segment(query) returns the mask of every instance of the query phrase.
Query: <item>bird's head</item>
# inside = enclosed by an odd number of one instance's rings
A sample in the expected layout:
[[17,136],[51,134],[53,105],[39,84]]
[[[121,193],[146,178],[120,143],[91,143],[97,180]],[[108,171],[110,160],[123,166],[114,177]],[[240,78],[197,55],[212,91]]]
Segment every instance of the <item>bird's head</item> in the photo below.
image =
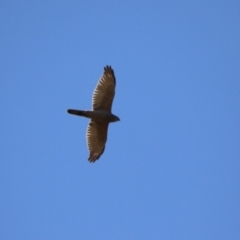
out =
[[116,122],[121,120],[120,119],[118,116],[112,114],[112,122]]

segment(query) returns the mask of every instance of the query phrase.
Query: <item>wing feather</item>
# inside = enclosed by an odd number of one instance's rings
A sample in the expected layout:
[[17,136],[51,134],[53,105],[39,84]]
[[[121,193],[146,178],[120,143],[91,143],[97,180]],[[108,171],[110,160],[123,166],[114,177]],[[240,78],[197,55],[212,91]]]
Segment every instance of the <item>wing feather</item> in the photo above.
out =
[[111,66],[107,66],[105,67],[104,68],[104,72],[102,76],[98,82],[96,87],[94,91],[92,100],[93,110],[103,110],[111,112],[111,109],[113,100],[115,93],[116,80],[115,77],[113,69],[112,70]]
[[94,162],[100,158],[100,157],[103,153],[105,148],[105,144],[107,140],[107,137],[108,123],[97,122],[92,120],[91,120],[87,128],[87,143],[89,151],[89,156],[88,160],[91,162]]

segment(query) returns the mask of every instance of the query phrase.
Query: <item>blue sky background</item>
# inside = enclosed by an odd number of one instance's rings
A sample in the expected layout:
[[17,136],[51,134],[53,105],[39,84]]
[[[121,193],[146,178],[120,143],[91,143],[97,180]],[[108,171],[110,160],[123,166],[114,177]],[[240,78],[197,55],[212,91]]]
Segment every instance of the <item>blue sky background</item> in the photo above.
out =
[[[217,239],[236,240],[240,238],[240,71],[240,1],[57,1],[10,1],[0,2],[0,107],[1,111],[0,124],[1,145],[0,156],[0,239],[97,239],[146,239],[181,240],[191,239],[208,240]],[[93,164],[89,164],[85,136],[88,119],[67,115],[67,108],[91,109],[92,93],[103,71],[103,67],[108,64],[114,68],[117,79],[116,94],[112,110],[122,120],[110,126],[106,149],[100,160]]]

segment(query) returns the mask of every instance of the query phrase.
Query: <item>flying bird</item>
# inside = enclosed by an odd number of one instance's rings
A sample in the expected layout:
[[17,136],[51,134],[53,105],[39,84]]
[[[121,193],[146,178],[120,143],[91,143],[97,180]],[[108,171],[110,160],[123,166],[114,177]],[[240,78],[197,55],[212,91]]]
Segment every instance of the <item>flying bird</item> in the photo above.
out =
[[92,110],[86,110],[88,111],[80,110],[68,109],[67,112],[71,114],[79,116],[83,116],[90,119],[87,129],[87,134],[86,134],[88,150],[89,150],[89,156],[88,160],[91,162],[94,162],[100,158],[104,151],[107,139],[107,135],[108,127],[109,123],[114,122],[120,121],[119,117],[111,113],[112,103],[114,98],[115,92],[116,80],[113,69],[109,66],[104,67],[104,72],[97,84],[97,85],[93,93],[92,102]]

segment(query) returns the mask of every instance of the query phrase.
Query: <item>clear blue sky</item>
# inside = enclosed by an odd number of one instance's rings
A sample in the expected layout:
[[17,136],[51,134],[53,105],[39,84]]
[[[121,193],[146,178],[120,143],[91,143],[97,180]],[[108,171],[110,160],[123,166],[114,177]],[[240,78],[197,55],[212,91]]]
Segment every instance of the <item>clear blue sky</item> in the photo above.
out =
[[[51,239],[116,240],[148,239],[175,240],[240,240],[240,42],[240,1],[50,1],[12,1],[0,2],[0,107],[1,111],[0,124],[1,145],[0,156],[0,240],[14,239],[45,240]],[[92,93],[103,71],[103,67],[108,64],[114,68],[117,82],[113,111],[122,121],[110,125],[107,146],[100,160],[93,164],[89,163],[85,136],[88,119],[67,115],[67,108],[91,109]]]

